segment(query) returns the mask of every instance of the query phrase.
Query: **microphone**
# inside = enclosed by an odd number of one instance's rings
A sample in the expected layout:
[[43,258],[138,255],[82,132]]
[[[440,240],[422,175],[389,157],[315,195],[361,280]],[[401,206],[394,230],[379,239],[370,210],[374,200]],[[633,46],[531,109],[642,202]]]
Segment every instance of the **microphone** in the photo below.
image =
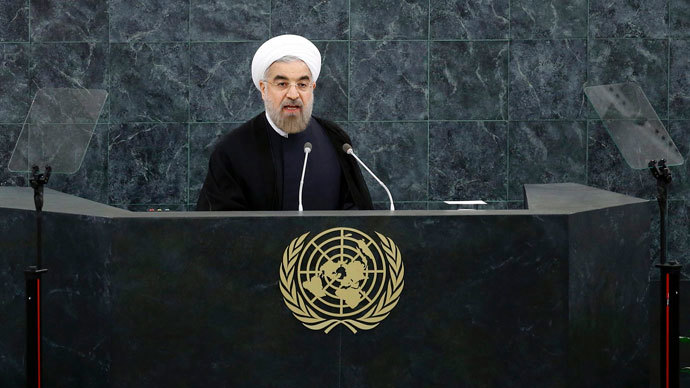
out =
[[312,145],[309,141],[304,144],[304,151],[305,155],[302,173],[301,176],[300,184],[299,189],[299,199],[298,210],[303,212],[302,196],[304,180],[306,169],[307,164],[308,156],[312,149]]
[[360,163],[379,184],[383,187],[387,194],[389,198],[390,202],[390,210],[395,211],[393,199],[389,190],[383,182],[368,168],[365,163],[360,160],[354,152],[351,145],[346,143],[341,147],[346,154],[351,155],[356,159],[358,163]]

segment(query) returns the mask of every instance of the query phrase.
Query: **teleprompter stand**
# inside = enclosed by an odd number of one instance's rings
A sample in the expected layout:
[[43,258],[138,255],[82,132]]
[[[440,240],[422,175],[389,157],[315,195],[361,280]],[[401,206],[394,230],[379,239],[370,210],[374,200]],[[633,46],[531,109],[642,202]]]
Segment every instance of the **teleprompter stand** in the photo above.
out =
[[27,315],[26,340],[26,366],[27,388],[41,388],[41,370],[42,358],[41,347],[42,343],[41,330],[41,275],[47,271],[42,264],[42,215],[44,186],[48,183],[52,169],[49,165],[45,169],[45,173],[39,173],[39,166],[33,166],[30,184],[34,191],[34,200],[36,211],[36,224],[37,228],[36,243],[36,266],[30,266],[25,270],[26,290],[26,311]]
[[664,159],[657,162],[653,160],[649,162],[649,168],[652,174],[657,181],[657,196],[660,212],[660,262],[656,266],[660,271],[659,314],[660,320],[660,360],[659,360],[661,387],[678,387],[680,366],[679,359],[679,288],[680,274],[682,267],[677,261],[666,262],[666,217],[667,209],[668,187],[673,179]]
[[[42,275],[48,271],[43,267],[42,240],[42,228],[44,197],[44,187],[49,181],[52,172],[68,174],[76,172],[80,167],[108,93],[102,90],[76,89],[60,88],[56,89],[41,89],[37,92],[24,124],[8,166],[9,171],[30,173],[30,184],[33,189],[36,212],[36,264],[30,266],[25,270],[27,327],[26,332],[26,388],[40,388],[42,384],[42,316],[41,311]],[[39,166],[45,166],[45,171],[41,172]]]
[[629,166],[634,169],[648,168],[657,182],[657,197],[660,213],[660,261],[656,266],[660,271],[660,306],[659,310],[660,324],[659,350],[660,388],[678,388],[680,371],[679,358],[679,280],[682,266],[676,261],[667,262],[666,222],[668,195],[668,188],[672,181],[669,167],[685,163],[683,158],[640,87],[633,82],[585,87],[585,93],[600,117],[604,122],[609,133]]

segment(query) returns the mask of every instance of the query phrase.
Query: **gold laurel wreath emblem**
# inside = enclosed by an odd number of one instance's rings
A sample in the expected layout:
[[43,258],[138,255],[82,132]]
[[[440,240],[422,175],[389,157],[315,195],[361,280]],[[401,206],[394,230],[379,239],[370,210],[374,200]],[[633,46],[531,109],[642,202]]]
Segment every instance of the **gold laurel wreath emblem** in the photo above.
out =
[[385,293],[371,308],[357,318],[337,319],[322,316],[306,303],[298,291],[295,280],[295,269],[298,257],[304,247],[304,243],[309,231],[293,240],[285,250],[280,269],[280,288],[285,304],[297,319],[306,327],[313,330],[323,330],[328,333],[339,324],[343,324],[354,333],[357,333],[357,329],[368,330],[375,328],[379,323],[385,319],[397,304],[404,286],[404,267],[399,249],[391,239],[375,231],[379,238],[390,270]]

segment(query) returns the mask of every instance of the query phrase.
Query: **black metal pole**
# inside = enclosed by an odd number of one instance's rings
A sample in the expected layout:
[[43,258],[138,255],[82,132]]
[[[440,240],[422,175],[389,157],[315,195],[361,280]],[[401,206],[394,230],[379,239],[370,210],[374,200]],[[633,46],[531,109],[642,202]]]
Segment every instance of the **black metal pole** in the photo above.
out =
[[652,173],[657,180],[657,197],[660,213],[660,264],[666,264],[666,259],[667,248],[666,239],[666,218],[668,206],[668,185],[671,183],[672,179],[670,172],[663,159],[659,163],[654,165],[654,169]]
[[34,199],[36,210],[36,219],[37,233],[36,240],[37,248],[36,253],[37,261],[35,266],[30,266],[25,270],[26,290],[26,309],[27,319],[26,342],[26,388],[41,388],[42,357],[41,348],[42,343],[41,328],[41,277],[47,270],[42,267],[42,214],[44,185],[48,183],[52,168],[48,165],[44,174],[40,174],[38,166],[32,166],[31,186],[34,190]]
[[660,295],[660,326],[661,324],[660,337],[661,350],[660,359],[660,388],[679,388],[679,382],[680,367],[679,356],[679,286],[680,274],[682,266],[674,262],[656,265],[660,270],[660,282],[661,286]]
[[25,271],[26,287],[27,339],[26,343],[27,347],[26,358],[26,384],[27,388],[41,388],[42,357],[41,346],[42,343],[41,338],[41,275],[48,270],[31,266]]
[[660,355],[659,359],[660,375],[660,388],[678,388],[680,371],[679,356],[679,284],[681,265],[676,262],[667,262],[666,257],[667,250],[666,241],[666,223],[668,192],[668,187],[673,179],[664,159],[657,162],[653,160],[649,162],[649,169],[657,181],[657,199],[660,211],[660,263],[656,265],[660,270],[660,307],[659,311],[660,325]]

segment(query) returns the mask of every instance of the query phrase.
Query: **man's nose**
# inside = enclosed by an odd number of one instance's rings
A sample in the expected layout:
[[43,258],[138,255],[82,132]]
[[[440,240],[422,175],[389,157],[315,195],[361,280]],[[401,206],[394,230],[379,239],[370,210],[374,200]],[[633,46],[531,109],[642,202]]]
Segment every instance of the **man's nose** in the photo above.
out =
[[299,95],[296,84],[290,84],[288,88],[287,95],[287,97],[294,100],[295,99],[299,98]]

